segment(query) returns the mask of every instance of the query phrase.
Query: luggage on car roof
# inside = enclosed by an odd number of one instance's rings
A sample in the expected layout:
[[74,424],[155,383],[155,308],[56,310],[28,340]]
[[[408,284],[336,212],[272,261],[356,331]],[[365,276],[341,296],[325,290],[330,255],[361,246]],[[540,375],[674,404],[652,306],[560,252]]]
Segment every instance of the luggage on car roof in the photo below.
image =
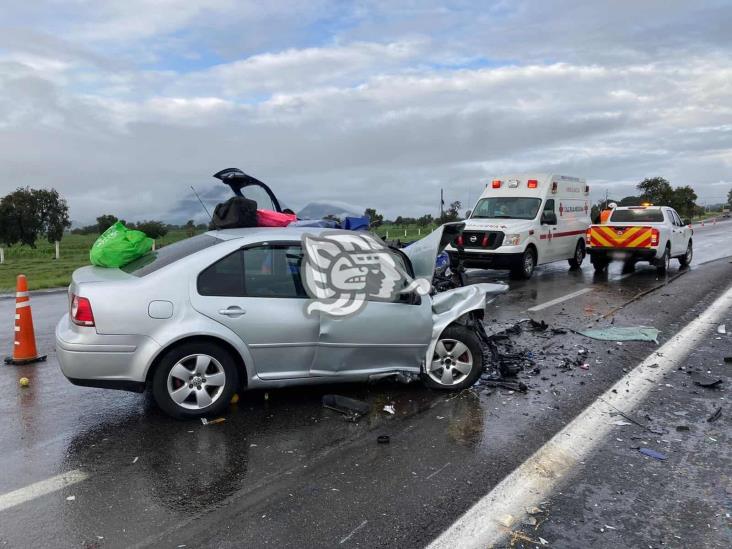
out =
[[235,196],[222,203],[220,203],[215,207],[211,222],[211,229],[223,229],[253,227],[257,227],[257,203],[250,199],[240,196]]

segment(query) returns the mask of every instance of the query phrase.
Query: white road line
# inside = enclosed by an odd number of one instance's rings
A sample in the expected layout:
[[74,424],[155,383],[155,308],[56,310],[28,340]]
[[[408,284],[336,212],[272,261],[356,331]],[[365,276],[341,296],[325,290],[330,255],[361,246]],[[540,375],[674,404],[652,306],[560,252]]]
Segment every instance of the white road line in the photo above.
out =
[[88,478],[88,474],[77,469],[35,483],[4,494],[0,494],[0,512],[31,500],[59,490],[82,481]]
[[442,534],[429,545],[429,549],[480,548],[490,547],[499,542],[508,532],[505,523],[518,524],[526,514],[526,508],[538,505],[564,480],[565,475],[582,467],[580,463],[614,429],[610,414],[619,410],[627,413],[641,402],[666,374],[680,365],[686,357],[708,334],[732,307],[732,287],[731,287],[704,312],[607,391],[478,502]]
[[451,464],[448,462],[443,466],[426,477],[426,480],[429,480],[441,472]]
[[342,544],[349,540],[353,535],[365,526],[368,522],[368,520],[364,520],[362,523],[353,530],[347,536],[340,540],[339,544]]
[[584,288],[584,289],[559,297],[555,299],[539,305],[527,309],[528,312],[534,312],[548,308],[563,302],[574,298],[593,291],[593,288]]

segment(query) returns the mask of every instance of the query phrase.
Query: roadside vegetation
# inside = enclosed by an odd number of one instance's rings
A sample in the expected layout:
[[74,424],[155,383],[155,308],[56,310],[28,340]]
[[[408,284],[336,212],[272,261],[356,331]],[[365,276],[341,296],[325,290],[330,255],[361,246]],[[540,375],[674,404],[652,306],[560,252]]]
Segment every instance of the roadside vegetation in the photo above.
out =
[[[90,264],[89,257],[89,250],[99,234],[70,234],[66,233],[60,242],[60,258],[55,260],[55,245],[44,241],[37,241],[35,249],[25,245],[5,248],[5,262],[0,267],[0,293],[14,292],[17,274],[25,274],[28,278],[30,290],[61,287],[69,284],[74,270],[82,266]],[[188,237],[189,232],[182,229],[175,229],[167,232],[165,236],[156,239],[156,246],[160,247]]]
[[[68,286],[73,270],[89,264],[89,251],[96,238],[118,219],[112,214],[99,215],[95,224],[68,230],[70,226],[67,203],[55,190],[21,188],[0,199],[0,246],[4,260],[0,265],[0,293],[13,292],[18,274],[26,274],[31,290]],[[700,220],[719,217],[732,206],[732,190],[730,190],[727,203],[704,208],[697,204],[697,195],[691,187],[687,186],[673,188],[665,178],[657,177],[644,180],[637,185],[638,195],[614,199],[601,200],[592,206],[593,220],[608,203],[615,202],[621,205],[639,205],[644,202],[672,206],[684,217]],[[386,219],[373,208],[366,209],[364,215],[369,217],[373,232],[389,240],[411,242],[428,234],[441,224],[461,219],[461,202],[455,201],[446,206],[441,214],[434,217],[429,213],[417,218],[399,216],[393,220]],[[141,230],[154,239],[158,248],[205,231],[206,225],[195,225],[191,219],[184,225],[170,225],[160,221],[149,220],[133,223],[124,222],[128,227]],[[59,254],[56,258],[57,242]]]

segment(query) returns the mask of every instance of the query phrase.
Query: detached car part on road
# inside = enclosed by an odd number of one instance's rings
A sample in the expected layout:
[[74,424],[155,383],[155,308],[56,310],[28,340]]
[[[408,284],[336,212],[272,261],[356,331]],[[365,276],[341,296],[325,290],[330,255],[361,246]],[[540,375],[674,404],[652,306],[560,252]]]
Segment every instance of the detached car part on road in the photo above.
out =
[[[309,228],[252,228],[212,231],[157,250],[120,269],[85,267],[75,271],[69,290],[70,310],[56,327],[57,352],[63,375],[78,385],[142,391],[150,388],[161,409],[176,417],[195,417],[218,413],[225,408],[234,392],[247,388],[269,388],[329,382],[364,381],[391,376],[422,379],[432,388],[459,390],[474,384],[484,369],[482,349],[475,320],[483,314],[487,295],[505,291],[504,285],[480,284],[462,287],[434,295],[400,294],[391,301],[368,301],[362,311],[346,318],[334,318],[321,312],[307,315],[306,308],[313,300],[305,290],[300,270],[303,259],[302,237],[335,231]],[[444,226],[404,250],[388,250],[395,263],[412,278],[420,277],[432,282],[437,253],[462,230],[463,223]]]
[[637,261],[646,261],[656,267],[659,275],[666,274],[671,258],[676,258],[682,267],[689,265],[693,257],[693,231],[688,220],[682,220],[674,208],[646,205],[641,206],[615,207],[606,223],[593,225],[587,230],[586,242],[591,261],[596,271],[604,271],[612,260],[624,261],[626,269],[632,269]]

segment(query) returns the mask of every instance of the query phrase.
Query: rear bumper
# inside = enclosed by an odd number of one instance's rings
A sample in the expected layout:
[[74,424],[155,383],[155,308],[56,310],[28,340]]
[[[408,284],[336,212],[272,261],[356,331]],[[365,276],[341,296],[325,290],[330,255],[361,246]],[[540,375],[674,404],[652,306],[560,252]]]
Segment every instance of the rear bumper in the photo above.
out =
[[71,324],[67,313],[59,322],[56,328],[56,346],[57,356],[62,373],[75,385],[139,391],[144,390],[147,367],[161,347],[149,337],[136,335],[98,335],[94,328],[82,328]]
[[587,247],[587,252],[590,257],[594,257],[605,258],[609,260],[629,260],[646,261],[653,262],[657,257],[657,250],[654,248],[625,248],[603,247],[593,247]]
[[[522,263],[523,253],[500,253],[480,252],[480,253],[465,251],[463,254],[463,265],[468,268],[499,269],[510,269]],[[447,251],[453,265],[458,259],[458,252]]]

